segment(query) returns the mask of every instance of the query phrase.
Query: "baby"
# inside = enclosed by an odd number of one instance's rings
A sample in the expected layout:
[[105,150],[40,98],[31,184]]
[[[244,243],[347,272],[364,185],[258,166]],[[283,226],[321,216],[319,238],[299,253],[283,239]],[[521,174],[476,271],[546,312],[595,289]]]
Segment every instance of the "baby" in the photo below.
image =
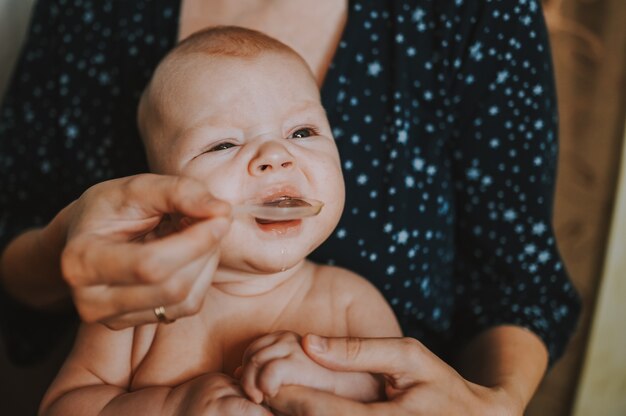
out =
[[[73,350],[43,400],[39,414],[71,415],[106,414],[202,414],[216,408],[218,400],[244,400],[270,414],[262,404],[265,397],[274,395],[282,385],[304,385],[365,402],[381,399],[381,382],[377,377],[364,373],[333,372],[310,360],[301,347],[301,336],[310,332],[326,336],[385,337],[402,336],[392,311],[378,291],[366,280],[344,269],[314,264],[305,257],[323,242],[335,228],[343,209],[344,190],[339,158],[314,77],[303,59],[287,46],[258,32],[236,27],[218,27],[199,32],[182,42],[162,60],[143,96],[139,110],[139,123],[151,168],[155,173],[190,176],[202,180],[214,196],[235,206],[254,198],[270,204],[285,198],[311,198],[325,203],[318,216],[277,222],[238,214],[220,245],[220,263],[198,314],[169,323],[148,324],[115,332],[100,324],[82,324]],[[191,226],[185,218],[175,223]]]

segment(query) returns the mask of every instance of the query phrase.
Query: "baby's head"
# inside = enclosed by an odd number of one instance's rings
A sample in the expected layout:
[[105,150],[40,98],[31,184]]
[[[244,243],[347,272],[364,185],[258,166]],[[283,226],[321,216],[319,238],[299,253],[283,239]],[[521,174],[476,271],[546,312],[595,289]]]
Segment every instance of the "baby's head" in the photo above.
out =
[[216,27],[196,33],[179,44],[160,63],[142,97],[139,108],[139,126],[151,169],[155,173],[189,176],[202,180],[214,196],[236,205],[255,198],[268,202],[284,196],[312,198],[324,202],[324,207],[318,216],[296,221],[267,223],[252,217],[237,217],[222,244],[220,267],[259,273],[273,273],[297,264],[328,237],[338,222],[344,204],[344,188],[339,157],[314,77],[303,59],[288,46],[259,32],[236,27]]

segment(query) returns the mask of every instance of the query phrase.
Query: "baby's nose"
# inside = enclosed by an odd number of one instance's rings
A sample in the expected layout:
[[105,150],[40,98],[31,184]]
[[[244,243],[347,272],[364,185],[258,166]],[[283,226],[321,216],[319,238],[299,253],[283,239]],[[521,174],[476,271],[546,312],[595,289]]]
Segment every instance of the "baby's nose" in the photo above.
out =
[[283,144],[273,140],[271,140],[260,145],[255,156],[251,161],[249,167],[250,173],[253,175],[259,175],[283,169],[290,169],[295,165],[295,160]]

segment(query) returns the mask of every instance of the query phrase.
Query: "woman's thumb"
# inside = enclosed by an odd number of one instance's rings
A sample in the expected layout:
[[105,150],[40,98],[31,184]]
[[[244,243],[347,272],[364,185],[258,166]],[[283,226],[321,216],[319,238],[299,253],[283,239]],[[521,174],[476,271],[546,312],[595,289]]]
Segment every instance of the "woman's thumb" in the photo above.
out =
[[338,371],[352,371],[385,374],[391,374],[406,370],[406,362],[412,362],[411,357],[405,357],[406,353],[412,355],[413,351],[406,347],[406,338],[356,338],[352,337],[336,338],[323,337],[311,334],[307,334],[303,339],[302,345],[307,355],[319,364],[327,368]]

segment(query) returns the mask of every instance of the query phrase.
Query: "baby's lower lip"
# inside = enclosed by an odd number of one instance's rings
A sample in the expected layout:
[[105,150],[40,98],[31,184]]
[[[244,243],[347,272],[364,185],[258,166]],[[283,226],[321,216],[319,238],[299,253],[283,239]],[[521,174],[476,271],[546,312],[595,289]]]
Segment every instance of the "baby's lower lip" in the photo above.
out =
[[301,219],[282,221],[264,220],[266,219],[255,218],[256,223],[259,228],[263,231],[268,232],[272,232],[278,234],[284,234],[288,232],[297,229],[301,225],[302,221]]

